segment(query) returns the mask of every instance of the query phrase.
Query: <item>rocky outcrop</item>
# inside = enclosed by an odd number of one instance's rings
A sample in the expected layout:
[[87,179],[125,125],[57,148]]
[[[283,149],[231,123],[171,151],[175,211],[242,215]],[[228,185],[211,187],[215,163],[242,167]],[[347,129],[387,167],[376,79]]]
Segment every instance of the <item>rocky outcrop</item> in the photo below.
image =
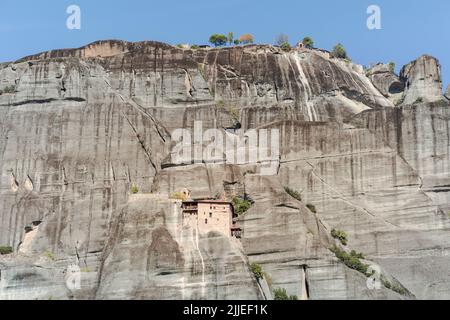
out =
[[434,102],[442,99],[442,90],[441,67],[437,59],[428,55],[424,55],[403,67],[400,74],[400,78],[405,84],[405,92],[403,100],[403,104],[412,104],[418,102]]
[[[0,66],[0,84],[15,88],[0,96],[0,245],[14,247],[13,255],[0,256],[0,299],[266,299],[268,289],[286,288],[289,294],[312,299],[418,299],[450,297],[448,270],[450,190],[449,170],[449,102],[437,91],[440,84],[438,61],[425,56],[403,68],[401,81],[381,64],[366,74],[361,66],[329,56],[318,50],[297,50],[287,53],[271,46],[254,45],[217,49],[181,49],[157,42],[100,41],[79,49],[53,50]],[[279,129],[281,145],[274,172],[269,176],[262,174],[263,163],[246,159],[240,164],[211,161],[175,163],[171,156],[177,142],[171,135],[175,129],[192,130],[200,120],[204,131],[215,128],[234,138],[236,129]],[[244,231],[240,240],[213,232],[202,236],[183,225],[177,201],[169,200],[171,193],[187,188],[194,197],[249,196],[255,204],[238,220]],[[344,265],[332,251],[336,245],[343,250],[363,252],[366,265],[379,266],[390,285],[374,290],[367,286],[367,276]],[[257,282],[249,268],[250,263],[260,264],[268,280]],[[334,228],[345,232],[349,239],[345,246],[330,235]],[[393,98],[405,82],[404,102],[396,107]],[[289,196],[287,187],[298,192],[301,198]],[[413,105],[421,96],[422,104]],[[70,286],[72,279],[79,287]]]
[[398,94],[403,92],[404,88],[404,83],[402,83],[397,75],[391,69],[389,65],[383,64],[377,64],[369,69],[367,72],[367,75],[374,85],[385,97],[389,97],[389,96]]
[[446,92],[445,93],[445,97],[450,100],[450,84],[447,88]]

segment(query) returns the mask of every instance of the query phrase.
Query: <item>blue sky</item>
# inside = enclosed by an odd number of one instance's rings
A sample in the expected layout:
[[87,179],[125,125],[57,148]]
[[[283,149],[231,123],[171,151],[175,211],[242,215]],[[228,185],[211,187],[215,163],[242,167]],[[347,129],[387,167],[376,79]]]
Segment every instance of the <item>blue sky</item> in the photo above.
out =
[[[306,35],[312,36],[317,47],[329,49],[339,42],[343,43],[353,60],[362,64],[395,61],[398,68],[425,53],[435,56],[441,61],[445,86],[450,83],[450,43],[449,39],[450,23],[450,0],[347,0],[343,1],[327,0],[188,0],[130,0],[124,1],[90,0],[42,0],[38,1],[10,0],[0,0],[0,61],[11,61],[27,55],[51,49],[77,47],[99,39],[156,40],[175,44],[180,43],[205,44],[210,34],[233,31],[235,35],[252,32],[257,43],[273,43],[276,36],[281,33],[287,34],[293,44]],[[373,3],[381,7],[382,30],[368,30],[366,26],[366,8]],[[81,8],[81,30],[70,30],[66,29],[67,7],[73,3]]]

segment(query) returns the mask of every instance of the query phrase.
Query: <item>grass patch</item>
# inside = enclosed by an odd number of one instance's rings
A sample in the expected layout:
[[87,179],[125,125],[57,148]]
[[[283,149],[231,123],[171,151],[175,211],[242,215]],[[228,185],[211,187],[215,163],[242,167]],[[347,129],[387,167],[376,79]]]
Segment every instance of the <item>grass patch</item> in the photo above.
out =
[[317,213],[316,207],[315,206],[311,204],[307,204],[306,206],[311,212],[316,213]]
[[274,296],[274,300],[298,300],[298,297],[294,295],[290,295],[290,296],[287,294],[286,289],[282,288],[275,288],[273,292]]
[[0,255],[5,255],[12,254],[13,252],[13,248],[9,246],[0,246]]
[[344,231],[340,230],[333,229],[331,232],[332,237],[339,240],[344,246],[346,246],[348,242],[347,234]]
[[284,187],[285,192],[289,194],[290,196],[299,201],[302,201],[301,194],[299,192],[288,187]]

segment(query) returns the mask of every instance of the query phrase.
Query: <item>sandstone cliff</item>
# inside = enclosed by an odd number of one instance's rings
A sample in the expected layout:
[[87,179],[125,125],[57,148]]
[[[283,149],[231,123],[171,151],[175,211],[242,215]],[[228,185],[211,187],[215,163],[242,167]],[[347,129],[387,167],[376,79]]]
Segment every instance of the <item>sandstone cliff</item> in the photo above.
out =
[[[79,49],[54,50],[0,65],[0,178],[0,246],[13,246],[14,254],[0,256],[0,299],[259,299],[268,298],[266,287],[287,289],[288,293],[315,299],[431,299],[450,298],[449,252],[450,246],[450,165],[449,100],[443,97],[439,62],[426,55],[404,67],[399,77],[382,64],[365,71],[362,66],[332,58],[325,51],[301,49],[286,53],[275,47],[256,45],[217,49],[180,49],[158,42],[100,41]],[[193,129],[195,121],[202,121],[204,129],[225,129],[239,122],[244,130],[256,128],[279,129],[281,146],[277,172],[269,177],[261,174],[262,163],[248,161],[240,165],[213,163],[172,163],[170,157],[174,144],[171,133],[178,128]],[[169,196],[182,188],[191,189],[193,197],[213,197],[219,193],[247,195],[255,202],[251,209],[239,218],[244,236],[239,240],[215,233],[200,236],[195,230],[183,228],[179,209]],[[347,249],[364,253],[367,264],[379,264],[385,278],[395,285],[370,290],[365,276],[342,263],[329,249],[340,244],[330,235],[334,228],[348,233]],[[69,265],[81,268],[81,290],[71,290],[65,283],[71,271]],[[270,284],[258,283],[249,269],[251,261],[262,265]],[[297,200],[286,193],[287,187],[302,194]],[[139,195],[131,195],[132,186],[139,187]]]

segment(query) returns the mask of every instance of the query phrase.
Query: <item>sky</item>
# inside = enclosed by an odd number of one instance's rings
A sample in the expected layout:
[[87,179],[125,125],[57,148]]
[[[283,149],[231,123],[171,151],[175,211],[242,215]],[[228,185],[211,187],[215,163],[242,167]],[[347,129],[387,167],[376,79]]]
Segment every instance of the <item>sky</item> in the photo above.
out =
[[[305,36],[312,36],[316,47],[330,50],[336,43],[342,43],[353,61],[365,65],[380,62],[396,61],[397,69],[423,54],[430,54],[440,60],[445,88],[450,82],[450,43],[449,39],[450,23],[450,0],[343,0],[195,0],[113,0],[42,0],[38,1],[12,0],[0,0],[0,62],[13,61],[24,56],[53,49],[79,47],[97,40],[118,39],[131,41],[154,40],[174,44],[182,43],[206,44],[211,34],[233,32],[235,36],[247,33],[253,34],[256,43],[274,43],[277,36],[282,33],[288,35],[292,45]],[[368,16],[367,11],[368,5],[378,5],[381,10],[381,30],[369,30],[366,23]],[[70,30],[65,26],[69,15],[66,11],[70,5],[78,5],[81,11],[81,30]]]

